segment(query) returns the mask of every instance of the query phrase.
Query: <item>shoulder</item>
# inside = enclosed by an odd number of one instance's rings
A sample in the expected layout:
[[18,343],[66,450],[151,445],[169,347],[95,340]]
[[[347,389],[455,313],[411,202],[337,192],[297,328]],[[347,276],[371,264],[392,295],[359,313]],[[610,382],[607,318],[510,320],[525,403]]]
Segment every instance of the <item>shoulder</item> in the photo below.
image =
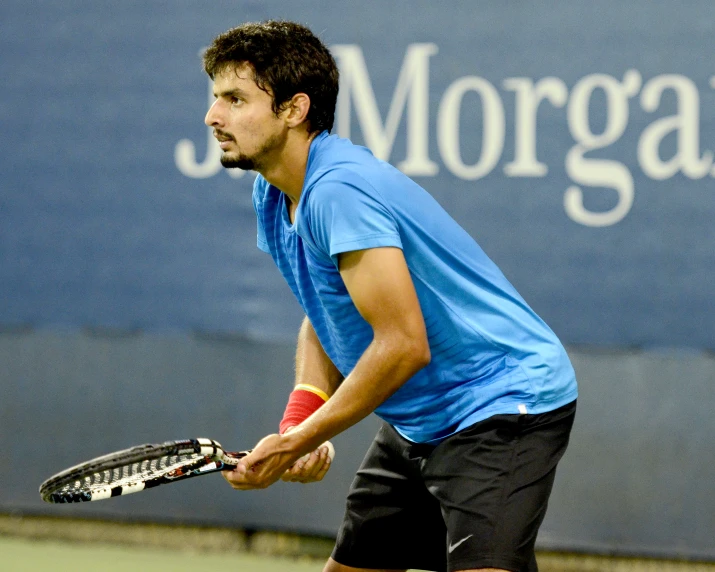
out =
[[364,208],[367,204],[384,202],[382,198],[374,184],[355,170],[345,166],[339,166],[323,173],[306,191],[305,209],[314,214],[323,213],[334,210],[347,211]]
[[407,178],[391,165],[375,157],[369,149],[354,144],[349,140],[332,135],[322,138],[307,174],[304,189],[306,210],[320,209],[326,206],[343,210],[367,203],[390,203],[393,187],[401,187],[401,180]]
[[309,172],[309,179],[317,180],[329,173],[340,173],[347,174],[351,172],[369,169],[381,161],[375,157],[368,148],[355,144],[348,139],[342,138],[336,135],[325,135],[316,140],[316,147],[311,152]]
[[375,193],[387,198],[394,192],[412,188],[418,185],[393,165],[374,156],[368,148],[355,144],[348,140],[332,135],[322,139],[316,153],[315,162],[306,181],[306,188],[313,187],[322,195],[330,188],[341,187],[348,187],[370,193]]
[[348,140],[330,136],[323,141],[320,149],[320,153],[306,180],[305,189],[312,201],[333,200],[342,193],[359,192],[373,194],[381,184],[380,166],[382,162],[373,156],[369,149],[353,144]]

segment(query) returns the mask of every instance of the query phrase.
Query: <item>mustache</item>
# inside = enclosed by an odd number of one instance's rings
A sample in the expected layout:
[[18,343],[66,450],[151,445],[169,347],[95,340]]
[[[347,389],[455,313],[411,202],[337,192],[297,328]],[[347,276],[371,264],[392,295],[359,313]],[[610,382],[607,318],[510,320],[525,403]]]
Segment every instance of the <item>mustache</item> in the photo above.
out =
[[216,129],[213,130],[213,135],[216,139],[225,141],[228,140],[235,141],[234,137],[231,135],[219,129],[214,128]]

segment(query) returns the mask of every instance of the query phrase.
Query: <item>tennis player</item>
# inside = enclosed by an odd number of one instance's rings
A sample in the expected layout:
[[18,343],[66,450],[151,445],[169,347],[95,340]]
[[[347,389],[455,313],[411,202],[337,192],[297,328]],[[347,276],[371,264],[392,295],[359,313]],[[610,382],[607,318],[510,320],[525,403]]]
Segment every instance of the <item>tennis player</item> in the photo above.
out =
[[307,482],[321,480],[329,467],[328,449],[320,445],[374,412],[384,421],[352,484],[334,552],[324,568],[326,572],[418,569],[460,571],[486,570],[535,571],[534,543],[547,507],[557,464],[566,448],[575,413],[577,389],[573,368],[558,338],[521,297],[479,246],[423,188],[364,148],[331,134],[338,88],[338,69],[328,49],[305,27],[288,21],[245,24],[218,36],[204,54],[204,69],[214,81],[215,100],[204,120],[220,143],[224,167],[257,171],[252,195],[258,221],[257,246],[271,255],[306,314],[297,340],[296,379],[279,432],[265,437],[234,471],[223,474],[235,489],[265,488],[280,479]]

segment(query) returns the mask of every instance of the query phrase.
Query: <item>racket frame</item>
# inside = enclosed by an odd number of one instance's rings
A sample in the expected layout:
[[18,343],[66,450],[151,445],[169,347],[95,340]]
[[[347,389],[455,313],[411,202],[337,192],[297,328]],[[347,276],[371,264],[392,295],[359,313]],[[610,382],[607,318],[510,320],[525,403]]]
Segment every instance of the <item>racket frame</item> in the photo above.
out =
[[[94,501],[133,493],[160,485],[231,468],[250,452],[225,452],[219,443],[211,439],[199,438],[166,442],[157,444],[144,444],[97,457],[66,469],[52,476],[41,484],[40,493],[43,500],[52,503],[65,503]],[[169,472],[150,471],[147,475],[145,467],[133,481],[130,475],[114,484],[110,481],[104,486],[91,482],[86,486],[80,486],[78,482],[100,473],[168,457],[179,457],[183,455],[193,456]],[[74,488],[67,488],[74,483]]]

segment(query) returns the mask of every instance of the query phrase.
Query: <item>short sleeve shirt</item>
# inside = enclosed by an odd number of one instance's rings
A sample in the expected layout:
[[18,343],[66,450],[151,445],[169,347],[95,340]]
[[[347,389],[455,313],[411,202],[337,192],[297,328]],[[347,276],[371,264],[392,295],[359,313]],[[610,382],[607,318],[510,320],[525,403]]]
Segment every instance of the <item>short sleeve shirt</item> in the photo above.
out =
[[285,196],[259,175],[254,183],[253,200],[258,222],[258,246],[271,255],[312,324],[325,351],[343,375],[348,375],[372,340],[372,329],[355,308],[338,271],[338,256],[347,251],[396,246],[403,251],[421,305],[431,351],[431,361],[376,410],[377,414],[413,442],[436,442],[480,420],[499,413],[542,413],[576,400],[577,388],[574,371],[558,338],[522,298],[475,241],[423,188],[386,162],[376,159],[369,150],[323,131],[311,144],[304,185],[293,224],[289,220]]

